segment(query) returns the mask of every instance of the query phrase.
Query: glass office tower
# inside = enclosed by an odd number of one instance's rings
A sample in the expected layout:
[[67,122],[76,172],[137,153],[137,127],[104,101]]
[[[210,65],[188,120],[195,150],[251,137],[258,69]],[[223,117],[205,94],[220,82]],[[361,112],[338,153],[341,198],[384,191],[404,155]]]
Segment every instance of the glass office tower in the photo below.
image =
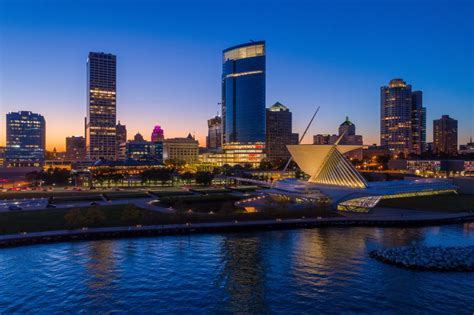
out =
[[94,160],[102,158],[110,160],[115,160],[117,147],[116,130],[116,56],[111,54],[90,52],[87,61],[87,107],[86,130],[86,139],[87,155],[89,159]]
[[5,161],[7,167],[37,167],[43,165],[45,157],[45,120],[43,116],[29,111],[22,111],[18,112],[11,112],[6,115],[6,135],[7,141],[5,153]]
[[224,143],[248,143],[265,142],[265,90],[266,66],[265,45],[265,41],[257,41],[235,46],[223,51],[222,99],[223,133],[223,139]]

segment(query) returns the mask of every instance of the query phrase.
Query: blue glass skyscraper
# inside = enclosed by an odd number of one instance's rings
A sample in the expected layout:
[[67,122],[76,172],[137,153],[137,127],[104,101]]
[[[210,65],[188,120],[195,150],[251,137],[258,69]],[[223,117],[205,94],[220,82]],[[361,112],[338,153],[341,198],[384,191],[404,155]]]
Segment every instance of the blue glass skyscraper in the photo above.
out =
[[265,41],[257,41],[235,46],[223,51],[222,99],[223,133],[223,139],[224,143],[232,143],[236,142],[243,143],[265,142],[265,90],[266,68]]
[[5,158],[7,167],[21,167],[40,166],[43,164],[45,156],[45,120],[43,116],[29,111],[21,111],[19,112],[11,112],[6,115],[6,133],[7,137],[6,154]]

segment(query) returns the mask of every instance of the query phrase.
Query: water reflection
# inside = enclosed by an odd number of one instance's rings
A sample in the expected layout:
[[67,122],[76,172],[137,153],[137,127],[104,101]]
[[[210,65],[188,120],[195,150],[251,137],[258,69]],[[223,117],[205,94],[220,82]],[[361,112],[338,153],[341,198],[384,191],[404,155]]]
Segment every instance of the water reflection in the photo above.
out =
[[251,313],[256,310],[267,313],[268,309],[265,302],[265,271],[262,259],[261,238],[257,236],[250,236],[244,237],[233,235],[222,241],[222,262],[223,266],[220,278],[223,283],[224,289],[228,296],[226,301],[227,311],[233,313]]
[[88,256],[85,265],[88,276],[86,277],[87,297],[92,305],[97,306],[103,305],[110,302],[113,298],[112,282],[117,278],[117,274],[115,271],[115,260],[114,249],[117,243],[116,242],[109,240],[91,242],[84,254]]

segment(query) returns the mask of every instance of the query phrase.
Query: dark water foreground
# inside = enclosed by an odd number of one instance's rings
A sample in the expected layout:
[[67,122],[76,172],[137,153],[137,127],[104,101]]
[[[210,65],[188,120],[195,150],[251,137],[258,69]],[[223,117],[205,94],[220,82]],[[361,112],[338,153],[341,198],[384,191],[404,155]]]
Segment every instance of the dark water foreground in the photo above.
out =
[[17,313],[58,313],[73,312],[98,313],[114,311],[175,313],[179,312],[198,313],[313,313],[320,312],[331,313],[344,311],[361,312],[418,312],[468,314],[474,313],[474,273],[462,272],[429,272],[408,270],[384,264],[370,258],[368,252],[378,248],[417,244],[431,246],[453,246],[474,245],[474,223],[418,228],[376,228],[372,227],[326,228],[220,234],[209,234],[48,244],[4,249],[0,249],[0,314]]

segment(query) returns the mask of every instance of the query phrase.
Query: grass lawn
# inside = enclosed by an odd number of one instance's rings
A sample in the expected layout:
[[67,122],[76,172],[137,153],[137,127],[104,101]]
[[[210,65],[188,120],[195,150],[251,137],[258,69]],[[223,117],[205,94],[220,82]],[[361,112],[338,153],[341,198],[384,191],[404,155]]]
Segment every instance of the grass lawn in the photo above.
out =
[[[99,206],[80,208],[83,213],[92,208],[98,209],[104,214],[104,218],[103,222],[94,224],[87,224],[88,227],[130,226],[139,224],[146,225],[174,224],[181,223],[227,222],[236,220],[241,221],[246,221],[276,219],[300,218],[304,216],[308,218],[321,216],[322,217],[330,217],[339,216],[338,214],[322,209],[275,210],[268,213],[263,212],[257,213],[228,213],[222,212],[211,214],[205,213],[192,213],[184,212],[173,214],[166,214],[148,210],[141,209],[131,205],[112,205],[108,206]],[[56,209],[46,209],[48,210],[32,211],[4,212],[0,214],[0,234],[12,234],[22,232],[30,232],[69,229],[65,216],[70,210]],[[135,219],[123,220],[122,216],[126,207],[133,210],[137,216]]]
[[450,194],[445,195],[423,196],[406,198],[386,199],[381,200],[377,206],[382,207],[407,209],[446,212],[465,212],[474,211],[474,195]]

